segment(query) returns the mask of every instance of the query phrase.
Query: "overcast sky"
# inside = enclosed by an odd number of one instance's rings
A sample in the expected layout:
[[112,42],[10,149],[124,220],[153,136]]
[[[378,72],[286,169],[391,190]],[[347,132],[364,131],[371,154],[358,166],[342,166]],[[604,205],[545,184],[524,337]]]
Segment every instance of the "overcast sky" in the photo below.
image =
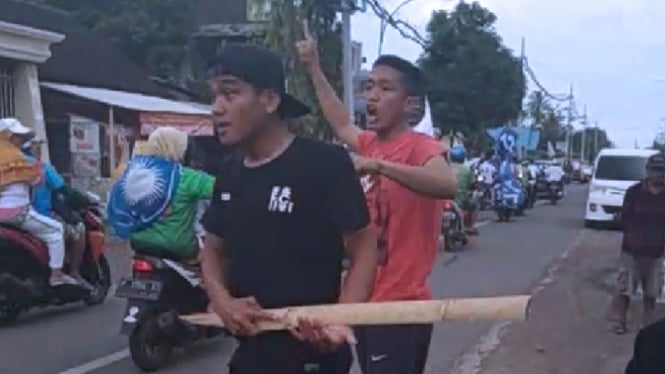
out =
[[[518,54],[522,37],[526,37],[526,56],[542,84],[552,93],[567,93],[572,82],[579,113],[587,105],[590,122],[598,121],[599,125],[607,130],[612,141],[620,147],[633,147],[636,141],[640,147],[651,145],[656,133],[663,125],[661,119],[665,118],[665,107],[661,106],[665,93],[665,0],[479,0],[498,16],[497,30],[507,46]],[[380,21],[369,13],[353,15],[353,38],[363,43],[363,52],[369,63],[377,57]],[[432,11],[439,9],[452,9],[457,0],[415,0],[400,10],[398,16],[414,25],[423,33]],[[393,53],[415,61],[422,52],[417,45],[400,37],[397,32],[388,30],[382,53]],[[392,10],[404,0],[383,0],[386,9]]]

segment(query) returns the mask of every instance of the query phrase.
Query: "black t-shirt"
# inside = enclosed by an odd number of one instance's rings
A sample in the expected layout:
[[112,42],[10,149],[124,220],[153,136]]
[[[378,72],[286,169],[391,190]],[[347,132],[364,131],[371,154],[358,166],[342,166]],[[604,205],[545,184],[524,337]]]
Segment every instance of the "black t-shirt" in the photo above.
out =
[[224,163],[217,181],[212,202],[202,221],[205,230],[224,239],[224,251],[227,262],[226,274],[230,291],[235,297],[254,296],[263,307],[270,308],[297,305],[306,305],[337,302],[340,287],[341,261],[344,248],[342,235],[364,228],[370,221],[361,185],[348,153],[342,148],[312,139],[297,137],[285,152],[270,163],[254,168],[245,167],[240,154]]

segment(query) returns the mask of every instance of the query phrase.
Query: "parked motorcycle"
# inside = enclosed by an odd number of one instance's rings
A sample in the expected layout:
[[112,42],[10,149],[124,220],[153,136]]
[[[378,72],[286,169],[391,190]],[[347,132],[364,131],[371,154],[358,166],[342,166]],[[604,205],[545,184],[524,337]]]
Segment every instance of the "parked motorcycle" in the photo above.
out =
[[140,247],[132,245],[135,254],[132,265],[133,273],[132,277],[121,280],[115,296],[127,299],[126,312],[121,325],[121,333],[129,337],[129,347],[132,360],[139,369],[148,372],[159,370],[164,367],[175,348],[183,348],[193,343],[219,336],[225,332],[223,328],[204,327],[187,323],[179,319],[179,315],[206,312],[209,302],[203,287],[198,265],[188,265],[171,259],[159,248]]
[[457,252],[462,250],[462,248],[468,244],[468,238],[463,229],[463,217],[459,215],[460,210],[455,201],[447,200],[444,203],[444,209],[442,225],[442,232],[444,239],[444,245],[443,249],[448,252]]
[[[86,207],[79,212],[83,218],[86,229],[86,249],[80,272],[93,289],[72,285],[49,286],[50,275],[48,250],[46,244],[27,232],[8,225],[0,225],[0,325],[13,324],[23,312],[39,307],[57,306],[78,302],[83,302],[91,306],[103,303],[108,293],[111,283],[110,267],[104,253],[105,249],[105,231],[98,201],[89,201]],[[68,264],[63,270],[69,271]]]

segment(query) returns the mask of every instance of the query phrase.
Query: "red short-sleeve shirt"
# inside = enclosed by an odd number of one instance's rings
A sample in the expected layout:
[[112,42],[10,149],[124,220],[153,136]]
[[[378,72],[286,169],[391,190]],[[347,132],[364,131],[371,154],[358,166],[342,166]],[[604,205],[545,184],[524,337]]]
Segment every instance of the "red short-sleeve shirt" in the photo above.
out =
[[[442,201],[425,197],[386,177],[366,177],[362,180],[373,224],[379,234],[379,248],[382,252],[382,260],[378,272],[371,301],[419,300],[432,298],[427,281],[436,259],[443,205]],[[432,158],[444,154],[441,145],[432,137],[411,131],[399,135],[387,141],[379,140],[374,132],[364,131],[359,135],[357,152],[362,156],[415,166],[422,166]]]

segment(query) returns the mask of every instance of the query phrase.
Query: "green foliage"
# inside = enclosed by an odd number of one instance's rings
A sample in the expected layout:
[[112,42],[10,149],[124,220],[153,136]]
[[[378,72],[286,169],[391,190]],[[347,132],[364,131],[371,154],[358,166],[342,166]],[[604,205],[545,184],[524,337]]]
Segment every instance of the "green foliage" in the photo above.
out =
[[[582,131],[576,131],[572,137],[572,145],[573,153],[581,157],[578,153],[580,152],[581,148],[582,137],[583,131],[585,132],[584,138],[585,148],[585,159],[590,162],[594,160],[598,151],[604,148],[612,147],[612,143],[604,129],[587,128]],[[596,133],[597,131],[597,149],[594,149]]]
[[[314,136],[329,137],[329,126],[324,122],[323,115],[320,113],[314,90],[306,71],[297,62],[295,44],[303,38],[303,33],[302,29],[303,21],[307,20],[310,30],[318,42],[322,68],[339,94],[342,87],[342,61],[341,26],[336,17],[336,13],[327,0],[254,0],[255,8],[270,10],[265,16],[267,20],[267,30],[265,44],[272,49],[279,51],[284,55],[286,61],[289,91],[304,102],[309,105],[313,112],[313,116],[301,119],[297,127],[302,132]],[[270,7],[256,6],[260,3],[270,3]]]
[[76,21],[106,37],[134,62],[152,75],[181,84],[186,83],[188,77],[187,65],[189,36],[194,30],[192,13],[195,2],[188,0],[39,0],[40,3],[67,11],[73,16]]
[[436,124],[446,132],[450,130],[463,132],[471,138],[483,139],[485,128],[511,122],[517,119],[521,112],[522,102],[525,92],[525,81],[520,60],[505,46],[493,27],[497,17],[492,12],[475,2],[471,3],[460,2],[452,12],[435,11],[428,25],[428,43],[419,63],[430,80],[430,97],[433,118]]
[[[195,0],[36,0],[43,4],[69,12],[77,22],[106,37],[135,63],[148,73],[201,94],[201,98],[205,97],[204,65],[199,56],[191,50],[190,37],[195,30],[194,16]],[[310,105],[316,115],[301,120],[304,124],[298,127],[306,133],[321,135],[328,129],[318,111],[313,88],[303,69],[297,66],[295,44],[302,39],[302,20],[308,20],[310,29],[317,39],[320,46],[322,65],[333,86],[340,91],[342,57],[340,33],[341,27],[328,0],[248,0],[252,11],[251,18],[265,20],[268,29],[263,44],[282,53],[286,59],[289,91]]]
[[555,108],[545,95],[539,91],[534,91],[529,96],[526,104],[525,111],[527,122],[533,128],[539,129],[541,134],[538,149],[547,151],[547,143],[555,143],[565,138],[565,115],[559,109]]

